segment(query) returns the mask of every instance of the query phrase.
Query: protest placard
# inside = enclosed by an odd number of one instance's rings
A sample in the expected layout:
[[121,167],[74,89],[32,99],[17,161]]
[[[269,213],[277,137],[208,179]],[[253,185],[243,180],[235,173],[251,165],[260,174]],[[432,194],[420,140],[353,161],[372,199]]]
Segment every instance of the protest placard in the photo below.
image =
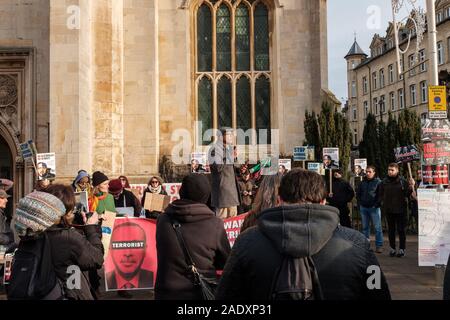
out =
[[339,160],[339,148],[323,148],[323,160],[324,168],[327,169],[337,169],[340,167]]
[[111,240],[109,253],[105,261],[105,279],[106,291],[129,290],[153,289],[156,280],[157,264],[156,237],[156,221],[148,219],[136,218],[117,218],[115,222],[114,229]]
[[241,227],[245,219],[248,214],[244,214],[231,218],[225,219],[224,222],[224,227],[231,247],[233,246],[235,241],[239,235]]
[[367,159],[355,159],[354,162],[354,172],[355,176],[364,176],[365,172],[367,168]]
[[278,163],[279,167],[279,173],[281,169],[282,170],[286,172],[291,171],[292,169],[292,164],[291,159],[279,159]]
[[299,147],[295,147],[294,150],[294,161],[315,161],[315,155],[314,157],[315,147],[313,146],[301,146]]
[[114,227],[116,217],[116,213],[114,212],[105,211],[105,212],[102,216],[103,219],[101,229],[102,227],[102,242],[104,249],[104,257],[107,257],[112,234]]
[[321,175],[325,175],[325,171],[324,167],[322,163],[308,163],[308,170],[311,171],[315,172]]
[[405,163],[420,160],[420,152],[416,145],[410,145],[408,146],[400,147],[394,149],[395,158],[397,163]]
[[37,166],[38,180],[54,180],[56,177],[56,157],[55,153],[40,153],[42,154],[37,154],[36,158]]
[[170,203],[170,197],[166,195],[156,194],[148,192],[147,191],[145,199],[144,208],[144,209],[150,211],[164,212]]
[[179,192],[180,188],[181,190],[181,183],[166,183],[162,185],[164,189],[170,198],[170,203],[171,203],[176,200],[180,199]]
[[190,161],[191,167],[191,172],[194,173],[210,173],[210,168],[207,162],[207,153],[203,152],[197,152],[191,154],[191,163]]

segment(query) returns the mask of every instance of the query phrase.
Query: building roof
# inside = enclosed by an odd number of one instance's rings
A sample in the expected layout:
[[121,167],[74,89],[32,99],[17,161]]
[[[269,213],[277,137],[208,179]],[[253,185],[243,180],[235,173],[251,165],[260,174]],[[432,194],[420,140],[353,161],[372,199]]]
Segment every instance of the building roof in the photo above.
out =
[[355,38],[355,40],[350,50],[346,56],[344,57],[346,58],[350,56],[357,55],[363,55],[367,57],[367,56],[361,48]]

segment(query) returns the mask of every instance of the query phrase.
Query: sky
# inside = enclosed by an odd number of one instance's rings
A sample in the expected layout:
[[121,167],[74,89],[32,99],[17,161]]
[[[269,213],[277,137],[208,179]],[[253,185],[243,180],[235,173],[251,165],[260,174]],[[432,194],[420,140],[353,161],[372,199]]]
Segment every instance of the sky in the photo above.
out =
[[[328,0],[328,34],[329,88],[336,96],[340,100],[344,102],[348,98],[347,85],[347,66],[344,58],[353,44],[355,31],[357,42],[366,54],[370,55],[369,46],[375,33],[385,36],[389,21],[392,21],[392,17],[391,0]],[[410,10],[405,8],[399,14],[401,19],[405,18]],[[417,4],[424,9],[426,0],[417,0]]]

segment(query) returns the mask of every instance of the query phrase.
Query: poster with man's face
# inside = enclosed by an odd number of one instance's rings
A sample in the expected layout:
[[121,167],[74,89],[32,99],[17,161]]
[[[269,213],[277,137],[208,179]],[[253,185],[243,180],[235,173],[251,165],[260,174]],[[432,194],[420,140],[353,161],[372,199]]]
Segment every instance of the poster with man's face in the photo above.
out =
[[192,153],[191,155],[191,159],[190,163],[191,167],[191,173],[210,173],[210,169],[208,164],[207,161],[207,153],[202,152],[198,152],[196,153]]
[[106,291],[130,290],[153,289],[156,279],[157,262],[156,241],[156,222],[148,219],[136,218],[117,218],[115,224],[111,239],[109,254],[105,261],[105,273]]
[[36,157],[37,166],[38,180],[54,180],[56,177],[56,158],[55,153],[45,153],[43,154],[37,154]]
[[362,176],[364,175],[367,168],[367,159],[355,159],[354,162],[354,174],[357,176]]
[[339,167],[339,148],[323,148],[323,160],[324,168],[327,169],[338,169]]

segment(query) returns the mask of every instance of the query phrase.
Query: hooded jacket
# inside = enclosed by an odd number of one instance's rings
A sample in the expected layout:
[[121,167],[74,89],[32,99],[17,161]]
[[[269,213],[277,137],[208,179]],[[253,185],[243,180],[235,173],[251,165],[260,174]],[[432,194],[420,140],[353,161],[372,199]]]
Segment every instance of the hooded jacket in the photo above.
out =
[[224,227],[223,221],[215,216],[213,212],[204,204],[184,199],[175,201],[166,209],[165,214],[159,216],[157,221],[156,238],[158,265],[155,289],[155,300],[202,300],[201,291],[194,287],[191,271],[188,268],[182,250],[172,226],[171,218],[176,218],[181,225],[181,231],[187,247],[197,268],[201,274],[211,277],[216,276],[216,270],[222,270],[230,252],[230,247]]
[[220,300],[269,300],[273,278],[281,264],[284,255],[296,258],[311,255],[316,267],[323,294],[325,300],[389,299],[390,293],[383,273],[381,273],[381,290],[369,290],[366,283],[369,276],[367,272],[367,267],[379,264],[367,241],[361,233],[338,225],[339,219],[339,213],[336,208],[314,204],[300,205],[284,206],[263,211],[259,217],[257,226],[249,229],[240,235],[233,247],[230,257],[226,265],[215,297]]

